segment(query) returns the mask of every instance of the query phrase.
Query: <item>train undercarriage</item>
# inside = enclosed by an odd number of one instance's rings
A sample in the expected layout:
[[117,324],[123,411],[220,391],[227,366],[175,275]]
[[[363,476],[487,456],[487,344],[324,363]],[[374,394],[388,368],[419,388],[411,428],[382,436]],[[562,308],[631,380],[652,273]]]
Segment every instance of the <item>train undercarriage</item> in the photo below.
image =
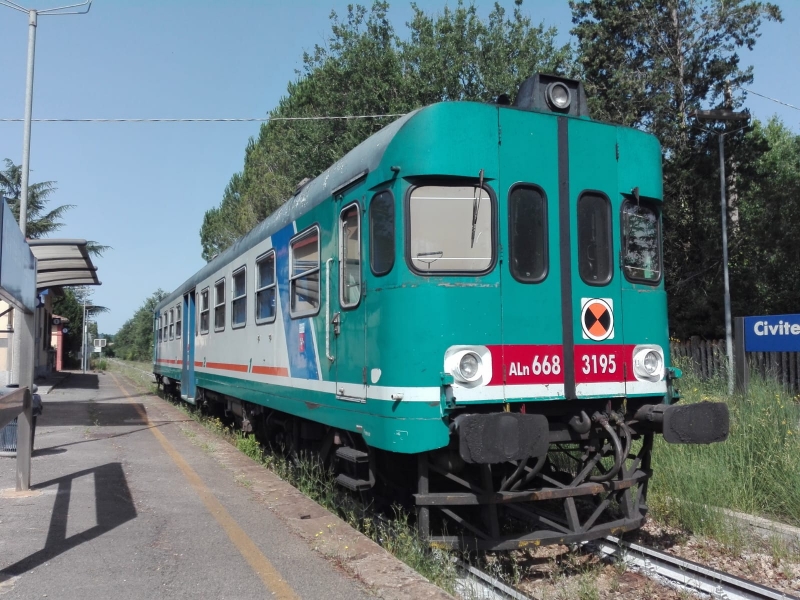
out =
[[574,402],[571,414],[564,415],[564,404],[531,403],[514,406],[518,412],[489,412],[464,414],[452,419],[450,446],[416,455],[397,454],[368,447],[361,436],[205,390],[198,390],[197,402],[206,412],[224,419],[241,430],[256,435],[258,441],[291,457],[308,456],[329,468],[339,485],[380,513],[398,505],[415,516],[419,533],[434,546],[460,549],[501,551],[540,545],[576,543],[641,528],[647,516],[647,494],[654,437],[661,434],[671,443],[710,443],[727,438],[729,416],[725,404],[705,403],[686,406],[622,402],[624,400]]

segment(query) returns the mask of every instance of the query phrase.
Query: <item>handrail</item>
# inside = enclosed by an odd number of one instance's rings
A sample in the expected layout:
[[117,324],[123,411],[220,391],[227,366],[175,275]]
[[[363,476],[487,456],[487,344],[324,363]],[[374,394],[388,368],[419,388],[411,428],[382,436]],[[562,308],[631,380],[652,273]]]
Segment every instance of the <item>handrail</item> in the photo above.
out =
[[325,334],[326,338],[325,342],[326,356],[331,363],[336,359],[330,352],[330,325],[331,321],[330,312],[330,266],[334,259],[329,257],[326,261],[326,295],[325,318]]

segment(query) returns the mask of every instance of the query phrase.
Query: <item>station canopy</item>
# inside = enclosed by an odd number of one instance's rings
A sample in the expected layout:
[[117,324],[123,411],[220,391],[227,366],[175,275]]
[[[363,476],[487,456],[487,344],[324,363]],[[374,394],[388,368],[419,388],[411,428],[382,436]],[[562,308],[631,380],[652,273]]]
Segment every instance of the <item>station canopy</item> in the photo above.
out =
[[58,286],[73,286],[96,285],[102,284],[97,277],[97,268],[93,264],[88,252],[86,240],[72,239],[33,239],[28,241],[31,250],[37,261],[37,290]]

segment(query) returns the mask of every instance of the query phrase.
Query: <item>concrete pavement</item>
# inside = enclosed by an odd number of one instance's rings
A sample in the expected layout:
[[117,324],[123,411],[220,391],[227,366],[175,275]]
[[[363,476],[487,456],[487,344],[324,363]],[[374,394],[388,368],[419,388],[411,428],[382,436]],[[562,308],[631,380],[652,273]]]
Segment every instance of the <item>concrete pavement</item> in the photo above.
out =
[[0,458],[0,593],[19,598],[84,598],[95,595],[118,598],[323,598],[355,600],[377,596],[388,598],[442,598],[446,595],[322,508],[208,432],[164,400],[134,391],[119,375],[75,373],[44,396],[44,412],[38,422],[32,466],[32,492],[21,496],[13,492],[15,460]]

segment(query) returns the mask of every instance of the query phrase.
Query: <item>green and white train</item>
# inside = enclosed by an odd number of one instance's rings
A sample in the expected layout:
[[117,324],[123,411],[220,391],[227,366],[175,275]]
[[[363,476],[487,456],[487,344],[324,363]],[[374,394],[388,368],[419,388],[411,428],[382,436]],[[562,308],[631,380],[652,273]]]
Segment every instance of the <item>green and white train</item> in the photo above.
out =
[[537,544],[576,542],[637,528],[644,522],[653,436],[660,433],[672,443],[711,443],[728,437],[728,412],[725,404],[678,405],[674,383],[680,372],[670,366],[661,236],[662,184],[660,145],[654,137],[637,130],[590,120],[580,82],[537,74],[523,84],[514,103],[441,102],[407,114],[371,137],[297,191],[281,208],[172,292],[155,310],[154,374],[187,402],[221,408],[241,426],[293,450],[313,450],[337,472],[337,481],[347,488],[414,505],[420,531],[436,545],[502,550]]

